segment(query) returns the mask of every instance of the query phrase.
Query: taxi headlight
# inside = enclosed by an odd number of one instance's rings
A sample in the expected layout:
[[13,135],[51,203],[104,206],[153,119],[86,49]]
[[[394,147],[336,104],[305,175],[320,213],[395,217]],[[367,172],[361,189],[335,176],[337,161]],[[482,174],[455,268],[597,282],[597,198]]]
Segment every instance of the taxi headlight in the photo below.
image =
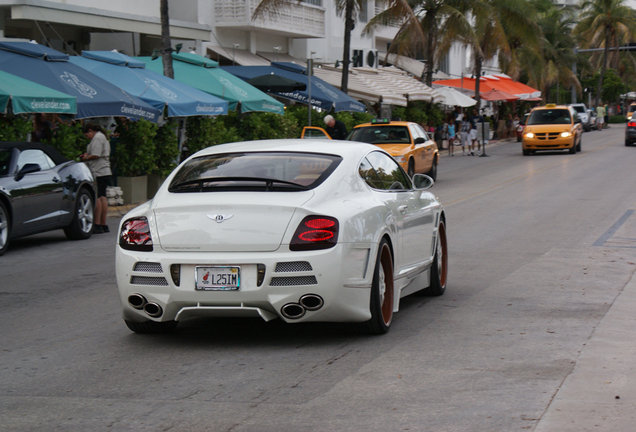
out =
[[399,155],[401,156],[393,156],[394,160],[399,163],[403,163],[406,162],[406,157],[403,155]]
[[535,135],[533,134],[535,133],[529,132],[525,134],[525,137],[529,139],[535,138],[534,137]]
[[560,136],[563,138],[567,138],[572,136],[571,132],[567,131],[563,132],[562,132]]

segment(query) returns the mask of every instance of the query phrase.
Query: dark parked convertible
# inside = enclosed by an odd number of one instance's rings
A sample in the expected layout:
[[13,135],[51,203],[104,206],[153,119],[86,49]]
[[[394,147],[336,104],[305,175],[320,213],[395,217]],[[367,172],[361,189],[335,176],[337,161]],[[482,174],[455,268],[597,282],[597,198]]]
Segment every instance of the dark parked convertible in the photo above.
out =
[[76,240],[89,238],[93,231],[93,221],[95,197],[95,188],[92,174],[85,164],[68,160],[51,147],[40,143],[12,142],[0,142],[0,256],[6,251],[10,239],[62,228],[69,239]]

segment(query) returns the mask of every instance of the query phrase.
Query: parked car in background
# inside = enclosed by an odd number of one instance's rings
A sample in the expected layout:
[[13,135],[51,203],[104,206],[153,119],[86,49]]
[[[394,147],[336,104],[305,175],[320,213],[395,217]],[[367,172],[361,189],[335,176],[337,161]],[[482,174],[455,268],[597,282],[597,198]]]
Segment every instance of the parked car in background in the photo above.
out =
[[596,130],[597,126],[597,114],[595,109],[590,108],[587,109],[589,121],[590,126],[590,130]]
[[634,112],[636,112],[636,102],[634,102],[630,104],[627,110],[626,116],[627,120],[631,120],[633,116]]
[[522,119],[519,123],[517,127],[516,132],[517,142],[521,142],[522,141],[523,133],[527,119],[530,113],[525,113],[527,114],[524,114]]
[[636,118],[632,118],[626,122],[625,133],[625,146],[633,146],[636,142]]
[[576,103],[574,104],[569,104],[568,106],[573,108],[577,112],[578,117],[581,121],[581,125],[584,131],[587,132],[591,130],[591,126],[590,121],[588,110],[584,103]]
[[581,137],[582,133],[581,120],[577,116],[574,108],[563,105],[547,104],[548,105],[534,108],[531,112],[528,118],[524,132],[522,142],[522,151],[524,156],[530,155],[538,151],[555,150],[567,150],[573,154],[581,150]]
[[69,239],[76,240],[89,238],[93,231],[93,221],[95,198],[95,187],[93,177],[87,166],[83,163],[68,160],[62,156],[52,147],[38,143],[26,142],[0,142],[0,255],[6,252],[10,239],[62,228]]
[[445,212],[439,200],[427,190],[434,182],[427,176],[418,173],[411,179],[390,154],[375,146],[363,143],[308,139],[304,140],[267,140],[216,145],[200,151],[183,162],[165,181],[153,199],[131,211],[122,219],[116,251],[116,277],[125,322],[132,331],[139,333],[158,333],[172,331],[179,321],[192,317],[260,317],[267,321],[278,318],[288,323],[317,322],[353,322],[367,333],[376,334],[387,332],[403,296],[424,290],[431,295],[442,295],[446,288],[448,265]]

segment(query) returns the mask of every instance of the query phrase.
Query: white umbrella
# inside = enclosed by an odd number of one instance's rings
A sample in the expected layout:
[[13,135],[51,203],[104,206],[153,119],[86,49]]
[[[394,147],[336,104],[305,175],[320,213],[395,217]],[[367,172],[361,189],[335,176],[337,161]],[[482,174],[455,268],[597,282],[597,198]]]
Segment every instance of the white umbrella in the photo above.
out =
[[445,86],[440,86],[434,89],[442,96],[442,104],[449,106],[456,106],[467,107],[475,105],[476,101],[451,87]]

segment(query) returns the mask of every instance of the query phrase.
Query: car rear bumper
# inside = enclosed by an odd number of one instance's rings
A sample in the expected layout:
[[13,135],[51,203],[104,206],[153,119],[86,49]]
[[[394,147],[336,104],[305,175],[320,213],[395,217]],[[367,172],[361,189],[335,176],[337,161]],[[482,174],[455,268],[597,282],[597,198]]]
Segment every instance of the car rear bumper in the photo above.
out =
[[[159,321],[180,320],[194,316],[226,317],[259,316],[267,321],[279,317],[288,322],[326,321],[339,322],[361,322],[370,319],[369,307],[375,249],[370,245],[337,244],[333,249],[300,252],[282,251],[270,253],[212,253],[166,252],[158,248],[152,252],[133,252],[116,247],[116,277],[124,319],[139,322],[150,320]],[[195,290],[195,270],[196,266],[240,266],[240,289],[233,291]],[[134,307],[128,299],[133,295],[141,295],[145,302],[160,306],[161,312],[160,316],[152,316],[144,308]],[[300,306],[302,296],[312,295],[313,301],[323,304],[316,308]],[[291,317],[283,311],[286,305],[294,305],[300,316]],[[171,274],[172,265],[179,265],[179,284],[175,283]],[[259,285],[258,264],[264,265],[265,273]]]
[[636,129],[626,129],[625,134],[625,140],[628,141],[632,142],[636,142]]

